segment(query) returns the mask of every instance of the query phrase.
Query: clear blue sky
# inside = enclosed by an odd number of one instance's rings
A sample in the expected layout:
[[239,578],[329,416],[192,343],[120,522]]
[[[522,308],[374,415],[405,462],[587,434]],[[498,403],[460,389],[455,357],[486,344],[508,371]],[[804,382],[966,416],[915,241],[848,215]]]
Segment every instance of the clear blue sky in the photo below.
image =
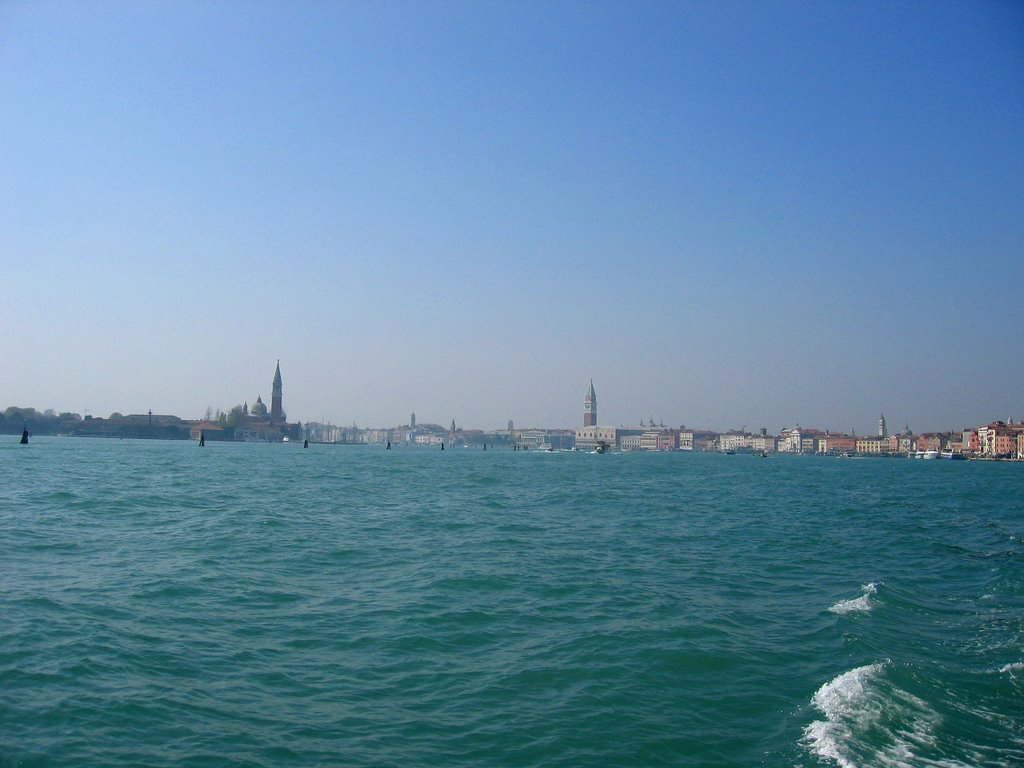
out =
[[626,424],[645,418],[718,428],[800,425],[869,432],[883,410],[892,428],[943,429],[1024,414],[1024,4],[1017,2],[56,2],[0,1],[0,404],[93,413],[164,411],[190,417],[269,394],[274,365],[280,357],[288,417],[381,427],[417,419],[473,427],[578,425],[589,380],[596,382],[601,423]]

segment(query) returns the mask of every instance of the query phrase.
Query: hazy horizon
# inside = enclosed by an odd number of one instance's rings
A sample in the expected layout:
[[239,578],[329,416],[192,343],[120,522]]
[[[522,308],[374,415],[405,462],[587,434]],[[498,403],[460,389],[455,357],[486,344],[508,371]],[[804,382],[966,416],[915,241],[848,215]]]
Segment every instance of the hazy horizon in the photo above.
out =
[[1024,368],[1016,298],[1024,276],[1024,5],[1017,3],[404,3],[28,2],[0,4],[0,275],[4,282],[0,403],[98,415],[149,411],[192,417],[269,395],[278,358],[288,419],[383,427],[417,420],[479,428],[580,425],[586,388],[594,380],[601,424],[634,424],[640,419],[716,429],[805,426],[872,434],[881,411],[891,430],[945,431],[1024,415]]

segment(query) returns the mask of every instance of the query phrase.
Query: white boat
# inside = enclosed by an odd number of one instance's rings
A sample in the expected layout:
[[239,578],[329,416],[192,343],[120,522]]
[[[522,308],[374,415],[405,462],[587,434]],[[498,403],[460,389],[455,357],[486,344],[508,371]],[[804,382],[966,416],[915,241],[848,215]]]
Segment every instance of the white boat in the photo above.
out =
[[935,450],[927,450],[925,451],[919,450],[914,453],[914,458],[923,459],[936,459],[940,458],[939,451]]

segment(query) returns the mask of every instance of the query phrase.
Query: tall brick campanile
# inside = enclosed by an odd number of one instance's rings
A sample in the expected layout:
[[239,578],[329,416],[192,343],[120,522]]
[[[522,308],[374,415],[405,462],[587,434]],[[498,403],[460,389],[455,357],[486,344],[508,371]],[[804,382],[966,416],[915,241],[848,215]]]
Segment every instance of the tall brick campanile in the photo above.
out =
[[589,389],[585,397],[584,414],[583,427],[597,426],[597,400],[592,379],[591,379]]
[[284,422],[282,402],[282,381],[279,362],[278,360],[276,369],[272,385],[272,401],[270,415],[271,424],[279,424]]

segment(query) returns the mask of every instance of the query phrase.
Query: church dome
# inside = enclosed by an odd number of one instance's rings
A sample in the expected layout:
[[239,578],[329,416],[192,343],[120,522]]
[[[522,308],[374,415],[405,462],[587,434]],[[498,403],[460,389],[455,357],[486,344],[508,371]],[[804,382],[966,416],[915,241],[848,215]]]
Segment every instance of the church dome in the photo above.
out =
[[261,396],[258,396],[257,400],[250,410],[251,415],[259,417],[266,417],[268,412],[266,405],[262,402]]

